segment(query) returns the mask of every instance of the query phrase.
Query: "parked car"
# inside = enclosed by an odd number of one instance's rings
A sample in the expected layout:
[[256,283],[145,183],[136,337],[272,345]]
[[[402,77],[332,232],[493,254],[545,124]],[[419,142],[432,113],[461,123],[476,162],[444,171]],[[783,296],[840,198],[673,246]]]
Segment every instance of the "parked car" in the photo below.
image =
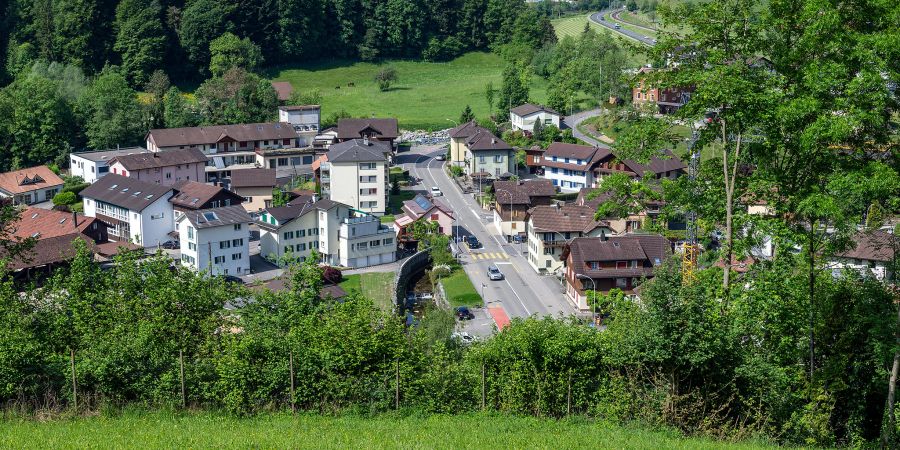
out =
[[455,313],[457,318],[461,320],[471,320],[475,318],[474,314],[470,310],[467,306],[456,307]]
[[458,340],[461,344],[466,345],[473,343],[476,340],[467,332],[456,332],[451,335],[451,338]]
[[435,158],[439,161],[445,161],[446,159],[446,155],[444,154],[440,154]]
[[241,278],[231,275],[223,275],[223,279],[227,282],[232,283],[244,284],[244,282]]
[[431,193],[432,197],[438,197],[443,196],[442,192],[441,191],[437,186],[433,186],[431,189]]
[[179,241],[171,240],[165,242],[160,246],[164,249],[179,249],[180,247]]
[[615,24],[615,29],[621,29],[621,25],[618,23]]
[[493,264],[488,267],[487,272],[489,279],[494,281],[499,280],[503,280],[504,276],[503,274],[496,265]]
[[470,235],[465,238],[465,241],[467,245],[470,249],[475,249],[480,248],[483,246],[482,245],[474,235]]

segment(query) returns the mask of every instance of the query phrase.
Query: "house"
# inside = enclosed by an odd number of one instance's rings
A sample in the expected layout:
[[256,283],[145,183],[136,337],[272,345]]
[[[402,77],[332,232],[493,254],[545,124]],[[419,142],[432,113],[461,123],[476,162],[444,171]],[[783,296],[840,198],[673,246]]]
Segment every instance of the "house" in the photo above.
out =
[[356,210],[367,214],[384,215],[386,210],[388,189],[388,160],[391,150],[390,143],[363,138],[340,142],[332,145],[327,153],[318,160],[314,169],[321,188],[322,195],[334,201],[349,205]]
[[341,266],[352,268],[362,268],[374,265],[390,263],[395,261],[397,248],[396,237],[396,232],[393,227],[382,225],[379,217],[370,215],[344,218],[339,223],[339,244],[337,258]]
[[439,199],[429,199],[421,194],[419,194],[411,200],[404,201],[402,207],[403,213],[396,217],[394,223],[394,228],[397,232],[398,240],[403,243],[415,242],[415,240],[408,232],[408,228],[411,224],[420,220],[425,220],[437,223],[437,231],[448,236],[452,235],[455,216],[453,210],[446,205]]
[[114,156],[108,163],[111,173],[137,179],[142,181],[170,186],[179,181],[183,180],[206,181],[205,168],[207,161],[207,156],[200,150],[195,148],[189,149],[160,152],[148,152],[136,153]]
[[338,120],[337,129],[337,138],[338,142],[367,138],[367,139],[375,141],[387,142],[392,152],[396,149],[394,141],[399,137],[398,122],[396,118],[343,118]]
[[900,246],[900,237],[881,230],[861,231],[852,236],[853,248],[830,258],[827,265],[832,271],[835,276],[839,276],[843,270],[854,270],[859,272],[862,277],[870,276],[880,281],[893,283],[896,279],[892,269],[896,251]]
[[283,104],[284,103],[290,101],[291,97],[293,93],[293,87],[290,82],[284,81],[272,81],[271,84],[276,93],[278,101]]
[[[687,88],[653,86],[647,81],[645,77],[641,77],[637,85],[632,88],[632,102],[634,106],[640,107],[644,105],[650,105],[661,114],[671,114],[675,112],[687,103],[690,99],[693,89]],[[643,68],[639,70],[638,74],[646,74],[652,72],[654,69]]]
[[233,275],[238,276],[250,273],[249,249],[250,233],[250,225],[254,221],[240,204],[215,208],[186,211],[175,220],[177,230],[180,238],[181,262],[183,266],[199,271],[205,271],[213,275]]
[[647,163],[640,163],[634,160],[621,161],[607,148],[555,142],[548,147],[542,156],[543,177],[550,180],[564,192],[577,192],[584,187],[597,187],[608,174],[623,173],[633,178],[643,178],[646,174],[656,179],[667,178],[674,179],[684,174],[687,166],[668,149],[663,152],[663,158],[656,156],[651,157]]
[[297,147],[308,147],[313,145],[315,138],[319,132],[320,125],[321,109],[319,105],[293,105],[291,106],[282,106],[278,108],[278,112],[279,122],[283,122],[290,123],[299,137]]
[[317,151],[328,150],[333,143],[338,142],[337,135],[337,129],[333,126],[322,131],[314,137],[313,146]]
[[448,135],[450,139],[450,164],[458,166],[465,167],[471,156],[467,154],[467,150],[465,144],[469,137],[475,134],[475,132],[484,129],[478,125],[476,121],[472,120],[461,124],[449,130]]
[[255,166],[262,168],[275,169],[277,178],[281,178],[293,176],[311,176],[313,171],[313,163],[323,152],[319,151],[312,147],[307,147],[303,148],[286,148],[278,149],[272,148],[256,150],[256,161]]
[[635,288],[639,280],[652,277],[654,269],[662,265],[671,254],[671,245],[665,237],[657,235],[628,235],[611,237],[574,238],[563,250],[563,257],[565,261],[565,286],[567,298],[580,310],[588,310],[586,291],[592,290],[605,294],[616,287],[628,295],[635,295]]
[[[642,229],[646,219],[658,217],[664,202],[661,201],[657,202],[647,202],[647,209],[639,213],[630,215],[624,218],[612,217],[606,217],[602,219],[608,223],[611,230],[614,235],[620,235],[630,233]],[[595,196],[590,195],[598,189],[594,188],[583,188],[579,192],[575,204],[589,207],[596,212],[600,204],[601,204],[609,199],[609,194],[597,192]]]
[[556,193],[556,189],[549,180],[541,179],[534,180],[500,181],[493,181],[493,190],[495,198],[493,209],[494,223],[497,230],[511,242],[514,237],[525,237],[525,220],[528,210],[534,206],[551,205],[553,197]]
[[80,192],[82,198],[85,216],[94,217],[109,225],[109,238],[115,241],[130,242],[146,247],[158,246],[170,239],[169,235],[174,229],[173,206],[169,200],[175,194],[171,187],[114,174],[108,174]]
[[231,173],[230,190],[244,199],[242,206],[249,212],[256,212],[271,206],[272,192],[276,185],[276,171],[272,169],[253,168],[255,169],[246,169],[236,170]]
[[69,175],[80,177],[87,183],[93,183],[99,178],[110,172],[109,161],[118,156],[150,152],[142,147],[127,147],[127,148],[93,151],[78,152],[70,154],[70,160]]
[[181,180],[173,185],[175,192],[170,201],[173,206],[176,219],[185,212],[241,205],[245,201],[243,197],[222,187],[193,181]]
[[553,273],[562,267],[562,250],[569,240],[579,237],[593,237],[612,234],[607,222],[594,219],[594,210],[586,206],[568,205],[558,205],[536,206],[530,209],[526,218],[526,230],[528,238],[528,262],[538,273]]
[[0,197],[13,199],[13,204],[23,204],[27,205],[50,201],[63,187],[64,181],[46,166],[42,165],[35,167],[0,173]]
[[[687,165],[670,150],[664,149],[661,157],[655,155],[651,157],[647,163],[643,163],[630,159],[624,161],[625,167],[636,174],[636,177],[644,177],[648,175],[652,178],[657,179],[674,179],[686,174]],[[595,179],[599,180],[602,179],[602,169],[605,169],[604,164],[615,164],[611,161],[605,161],[595,171]]]
[[516,130],[532,132],[535,128],[535,124],[538,123],[544,127],[552,125],[560,129],[560,123],[561,115],[557,112],[545,106],[528,103],[510,109],[510,121],[512,129]]
[[535,145],[526,150],[525,164],[531,174],[543,174],[543,169],[542,159],[546,150],[537,145]]
[[511,146],[486,129],[472,121],[459,125],[449,131],[450,141],[451,164],[463,167],[465,172],[470,175],[482,172],[493,175],[498,178],[502,175],[516,172],[515,151]]
[[284,122],[241,124],[161,129],[154,129],[149,131],[146,138],[148,151],[156,152],[197,148],[207,156],[206,179],[200,181],[216,181],[229,178],[232,170],[260,167],[257,161],[257,150],[292,148],[300,147],[299,138],[292,124]]

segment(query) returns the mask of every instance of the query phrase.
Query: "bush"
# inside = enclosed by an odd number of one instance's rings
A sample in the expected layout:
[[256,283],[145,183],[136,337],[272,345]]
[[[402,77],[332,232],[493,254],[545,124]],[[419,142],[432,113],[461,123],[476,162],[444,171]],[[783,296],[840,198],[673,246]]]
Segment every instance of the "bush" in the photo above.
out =
[[380,69],[376,75],[375,80],[379,87],[380,91],[385,91],[389,90],[391,85],[398,80],[397,71],[392,67],[385,67]]
[[462,54],[465,49],[464,44],[456,37],[451,36],[441,40],[437,38],[433,38],[429,41],[428,45],[422,53],[422,58],[427,61],[445,61],[450,60]]
[[55,205],[72,205],[78,201],[77,195],[72,192],[60,192],[54,196],[52,200]]
[[464,171],[462,167],[454,165],[455,166],[450,166],[450,170],[451,174],[455,177],[459,177],[462,176]]
[[343,275],[341,271],[333,267],[326,267],[322,272],[322,279],[324,283],[331,284],[336,284],[340,283],[343,279]]

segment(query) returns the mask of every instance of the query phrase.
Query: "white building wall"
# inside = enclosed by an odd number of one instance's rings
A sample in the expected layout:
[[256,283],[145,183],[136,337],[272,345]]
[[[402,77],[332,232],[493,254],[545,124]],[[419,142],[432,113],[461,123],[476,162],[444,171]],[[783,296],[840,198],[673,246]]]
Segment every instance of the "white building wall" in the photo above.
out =
[[[334,201],[346,204],[360,211],[380,216],[385,214],[387,201],[386,176],[387,166],[384,161],[374,162],[375,169],[364,169],[360,167],[366,163],[330,163],[330,183],[328,187],[329,198]],[[374,189],[374,194],[361,193],[360,189]],[[369,176],[374,177],[372,181],[368,181]]]
[[354,223],[341,223],[339,235],[339,261],[341,266],[356,268],[368,267],[368,266],[393,262],[396,257],[396,231],[392,228],[381,228],[379,219],[373,220],[364,220]]
[[174,231],[174,211],[173,206],[168,200],[171,196],[173,192],[169,192],[155,201],[141,212],[129,211],[129,219],[133,243],[147,247],[154,247],[163,243],[171,239],[169,233]]
[[511,124],[514,130],[533,131],[535,122],[540,121],[543,126],[547,126],[552,125],[558,128],[560,127],[560,117],[561,116],[544,111],[539,111],[523,117],[510,112]]
[[[206,271],[213,275],[242,275],[250,273],[249,248],[250,235],[249,228],[249,223],[238,224],[237,228],[232,224],[217,227],[197,229],[187,219],[181,219],[178,224],[182,256],[182,264],[198,271]],[[192,234],[188,228],[193,228]]]
[[[592,187],[592,178],[591,173],[586,164],[583,171],[575,171],[569,170],[569,175],[566,175],[565,169],[548,167],[545,167],[543,178],[547,179],[552,181],[554,186],[558,186],[561,191],[568,192],[577,192],[583,187]],[[576,173],[583,173],[583,175],[573,175]]]
[[312,211],[289,222],[276,230],[269,230],[261,227],[260,242],[260,253],[263,257],[277,261],[289,253],[294,257],[303,259],[309,256],[314,249],[320,251],[319,246],[318,224],[315,211]]
[[[70,175],[80,177],[86,182],[92,184],[107,173],[109,173],[109,169],[107,163],[104,161],[98,162],[87,159],[75,154],[70,154]],[[100,171],[101,169],[105,170],[102,174]]]

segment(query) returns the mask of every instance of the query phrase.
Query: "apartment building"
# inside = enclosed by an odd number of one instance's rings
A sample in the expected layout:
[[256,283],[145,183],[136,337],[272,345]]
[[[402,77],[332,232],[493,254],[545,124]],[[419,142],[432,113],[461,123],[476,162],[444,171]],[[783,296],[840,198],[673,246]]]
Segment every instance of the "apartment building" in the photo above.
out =
[[611,234],[609,226],[605,221],[594,220],[594,211],[588,207],[573,205],[550,205],[533,207],[529,210],[526,222],[528,252],[527,260],[534,270],[540,273],[555,273],[563,266],[562,250],[570,240],[579,237],[594,237]]
[[250,262],[249,258],[250,226],[253,220],[241,205],[186,211],[175,220],[179,237],[181,256],[181,264],[197,271],[204,271],[214,275],[231,275],[238,276],[250,273]]
[[146,182],[116,174],[108,174],[80,192],[83,199],[84,214],[89,217],[94,217],[109,225],[109,239],[118,242],[129,242],[145,247],[155,247],[171,239],[169,233],[174,230],[174,209],[170,200],[175,191],[170,187],[159,184]]
[[507,241],[511,241],[515,238],[524,237],[526,233],[525,221],[529,209],[535,206],[551,204],[553,197],[556,193],[556,189],[549,180],[540,179],[532,180],[494,181],[491,189],[494,194],[493,217],[495,226],[500,234],[506,237]]
[[71,153],[69,158],[70,162],[69,172],[71,176],[81,177],[86,183],[94,183],[96,180],[110,172],[110,168],[109,164],[115,157],[150,152],[142,147],[128,147],[124,148],[95,151],[88,151]]
[[339,227],[339,243],[337,259],[342,267],[361,268],[370,266],[395,262],[397,246],[396,239],[396,232],[393,228],[381,224],[379,217],[370,215],[346,218],[341,220]]
[[194,148],[189,149],[160,152],[146,152],[127,154],[115,156],[108,162],[110,173],[117,174],[147,182],[170,186],[181,181],[206,181],[205,171],[207,157],[201,150]]
[[355,210],[367,214],[384,215],[387,206],[389,158],[391,148],[389,143],[364,138],[345,141],[331,145],[328,152],[317,161],[317,178],[321,187],[321,193],[332,200],[349,205]]

